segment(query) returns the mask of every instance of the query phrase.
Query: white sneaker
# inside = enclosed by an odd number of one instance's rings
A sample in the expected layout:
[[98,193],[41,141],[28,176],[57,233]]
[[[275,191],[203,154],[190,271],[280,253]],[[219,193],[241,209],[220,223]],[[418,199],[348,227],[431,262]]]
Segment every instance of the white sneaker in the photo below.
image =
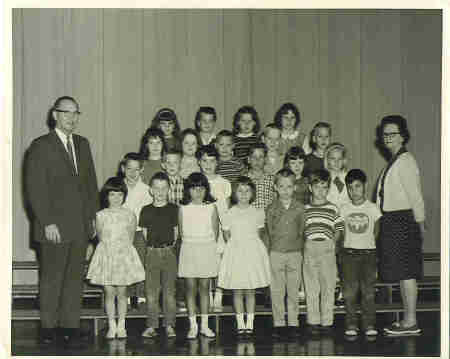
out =
[[176,333],[173,327],[169,325],[169,326],[166,327],[166,333],[168,338],[175,337],[176,337]]
[[208,327],[204,328],[202,328],[200,332],[200,334],[208,338],[212,338],[216,337],[216,334]]
[[193,339],[197,338],[198,332],[198,327],[191,327],[189,330],[188,334],[187,335],[187,339]]
[[150,327],[149,327],[142,333],[142,337],[151,338],[156,337],[158,334],[154,328]]

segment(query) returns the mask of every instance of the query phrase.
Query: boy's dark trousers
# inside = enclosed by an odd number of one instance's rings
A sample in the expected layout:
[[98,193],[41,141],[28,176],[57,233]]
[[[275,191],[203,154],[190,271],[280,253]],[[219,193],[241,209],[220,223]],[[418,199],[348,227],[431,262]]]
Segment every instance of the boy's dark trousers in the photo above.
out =
[[358,328],[358,323],[356,311],[356,307],[359,291],[361,291],[362,327],[366,328],[369,326],[375,326],[375,316],[376,312],[375,303],[376,263],[376,249],[363,249],[341,248],[342,264],[343,284],[346,313],[346,327],[353,326]]

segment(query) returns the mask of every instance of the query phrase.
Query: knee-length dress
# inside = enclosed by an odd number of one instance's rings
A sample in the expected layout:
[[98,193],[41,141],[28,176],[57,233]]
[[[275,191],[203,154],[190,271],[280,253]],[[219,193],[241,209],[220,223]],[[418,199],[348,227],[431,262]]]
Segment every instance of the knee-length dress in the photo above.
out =
[[179,277],[192,278],[207,278],[216,277],[218,272],[219,255],[217,252],[217,245],[212,220],[214,211],[216,211],[216,207],[214,203],[197,205],[191,203],[180,207],[181,217],[182,242],[180,252],[179,266],[178,273]]
[[264,227],[265,219],[264,210],[250,206],[244,209],[233,206],[228,212],[225,218],[223,228],[231,232],[231,237],[226,245],[219,271],[219,278],[218,285],[223,288],[228,289],[253,289],[268,286],[271,278],[269,258],[266,247],[259,237],[258,229]]
[[145,272],[136,250],[133,245],[133,241],[137,223],[136,216],[131,210],[122,207],[113,209],[107,208],[98,212],[96,218],[96,228],[100,241],[96,248],[91,261],[88,272],[87,277],[93,284],[106,285],[116,285],[125,286],[145,280]]

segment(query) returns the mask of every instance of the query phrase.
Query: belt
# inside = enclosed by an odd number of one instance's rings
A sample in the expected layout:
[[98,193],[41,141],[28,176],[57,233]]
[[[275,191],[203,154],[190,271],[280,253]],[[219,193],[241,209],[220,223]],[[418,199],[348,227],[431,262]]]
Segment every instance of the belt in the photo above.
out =
[[368,254],[374,254],[376,253],[376,249],[362,249],[348,248],[344,248],[342,249],[345,254],[355,255]]
[[147,248],[150,249],[162,249],[173,248],[175,243],[176,242],[173,242],[170,244],[156,246],[152,246],[148,245]]

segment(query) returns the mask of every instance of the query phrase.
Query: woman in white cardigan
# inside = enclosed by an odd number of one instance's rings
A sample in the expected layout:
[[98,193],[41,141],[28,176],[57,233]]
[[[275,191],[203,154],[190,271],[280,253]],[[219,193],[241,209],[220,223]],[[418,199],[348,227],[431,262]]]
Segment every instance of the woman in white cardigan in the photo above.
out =
[[380,174],[377,189],[377,202],[383,214],[380,223],[380,264],[379,271],[383,280],[391,282],[399,281],[401,296],[405,310],[404,319],[400,322],[396,322],[384,329],[388,334],[399,335],[406,335],[417,334],[421,332],[416,319],[417,289],[417,279],[421,277],[423,273],[422,242],[425,229],[425,213],[419,169],[416,161],[412,154],[406,150],[405,146],[410,137],[406,119],[398,115],[392,115],[383,118],[378,129],[380,143],[387,153],[390,161]]

